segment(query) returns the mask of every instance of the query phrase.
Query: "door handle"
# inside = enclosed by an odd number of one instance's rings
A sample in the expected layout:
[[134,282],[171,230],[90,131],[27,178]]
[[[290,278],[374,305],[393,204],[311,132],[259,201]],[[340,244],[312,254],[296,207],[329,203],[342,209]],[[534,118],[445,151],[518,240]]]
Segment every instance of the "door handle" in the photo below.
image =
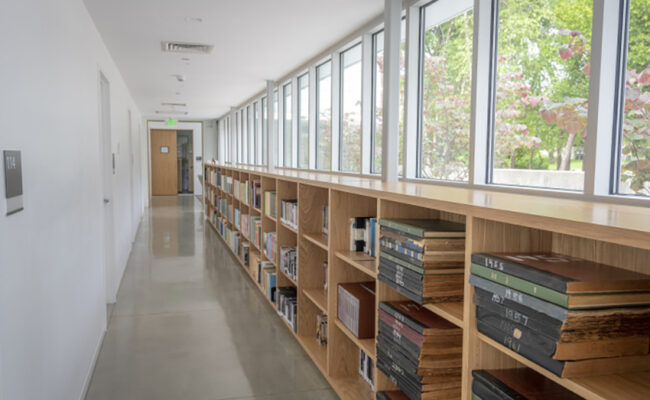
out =
[[103,200],[104,204],[106,204],[110,203],[110,199],[104,198]]

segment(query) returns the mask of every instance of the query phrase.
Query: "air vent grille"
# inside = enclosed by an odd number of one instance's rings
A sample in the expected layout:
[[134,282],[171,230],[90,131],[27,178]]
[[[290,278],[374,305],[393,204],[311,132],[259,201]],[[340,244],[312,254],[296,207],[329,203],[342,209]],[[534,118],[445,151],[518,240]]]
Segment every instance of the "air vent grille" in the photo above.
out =
[[185,53],[204,54],[209,54],[213,50],[214,46],[205,44],[196,43],[178,42],[166,41],[162,41],[161,44],[163,52]]
[[156,114],[173,115],[188,115],[188,112],[186,111],[167,110],[156,110],[155,112]]

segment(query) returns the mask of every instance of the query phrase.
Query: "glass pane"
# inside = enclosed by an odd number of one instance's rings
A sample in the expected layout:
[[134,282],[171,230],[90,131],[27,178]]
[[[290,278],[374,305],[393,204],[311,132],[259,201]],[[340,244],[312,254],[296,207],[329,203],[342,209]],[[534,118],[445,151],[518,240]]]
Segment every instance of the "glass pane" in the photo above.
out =
[[629,26],[627,56],[624,87],[623,123],[620,137],[619,158],[619,176],[618,193],[645,196],[650,196],[650,45],[650,0],[631,0],[629,16]]
[[589,91],[589,68],[593,4],[591,0],[550,0],[524,1],[502,0],[499,13],[497,71],[492,183],[582,191],[584,186],[583,159],[587,120],[587,102]]
[[267,132],[268,110],[267,99],[265,96],[262,100],[262,125],[261,129],[262,137],[262,156],[261,161],[263,165],[267,165],[267,158],[268,136]]
[[308,168],[309,156],[309,74],[305,74],[298,78],[299,97],[298,98],[298,115],[299,119],[298,124],[298,168]]
[[259,112],[259,103],[255,102],[253,105],[253,134],[255,146],[253,153],[254,155],[253,164],[260,164],[260,157],[262,142],[260,137],[260,133],[258,125],[260,116]]
[[292,167],[292,154],[293,150],[292,143],[292,100],[291,95],[292,86],[290,82],[289,84],[284,85],[283,90],[283,165],[286,167]]
[[255,145],[253,135],[253,114],[251,110],[251,105],[248,105],[246,113],[247,117],[247,143],[248,143],[246,151],[247,155],[247,162],[251,164],[254,163],[254,154]]
[[467,181],[469,176],[469,149],[471,106],[471,77],[473,30],[473,14],[470,1],[447,1],[437,2],[425,8],[423,16],[424,32],[421,60],[422,75],[421,122],[420,140],[421,164],[420,176],[426,178],[460,181]]
[[402,39],[400,49],[400,83],[399,114],[400,121],[399,126],[399,136],[398,141],[399,145],[398,168],[398,174],[403,176],[403,146],[404,130],[405,90],[405,84],[406,70],[405,57],[406,43],[405,39],[406,29],[406,22],[403,18],[401,26],[401,37]]
[[341,171],[347,171],[360,172],[360,167],[361,121],[362,71],[361,59],[362,55],[361,50],[361,45],[359,44],[341,54],[341,87],[342,101],[341,106],[340,165]]
[[279,166],[278,159],[279,161],[279,156],[283,150],[282,134],[279,130],[279,94],[277,88],[273,93],[273,117],[274,131],[272,134],[276,135],[275,147],[277,152],[276,155],[276,166]]
[[317,126],[317,157],[317,168],[329,170],[331,167],[331,136],[332,120],[331,107],[332,101],[331,96],[332,92],[331,69],[331,60],[319,66],[316,70],[317,88],[317,113],[318,117]]
[[371,168],[371,172],[376,173],[381,173],[382,154],[383,104],[383,82],[384,60],[384,32],[380,31],[373,36],[373,44],[375,61],[374,64],[374,95],[374,103],[373,144],[373,159]]

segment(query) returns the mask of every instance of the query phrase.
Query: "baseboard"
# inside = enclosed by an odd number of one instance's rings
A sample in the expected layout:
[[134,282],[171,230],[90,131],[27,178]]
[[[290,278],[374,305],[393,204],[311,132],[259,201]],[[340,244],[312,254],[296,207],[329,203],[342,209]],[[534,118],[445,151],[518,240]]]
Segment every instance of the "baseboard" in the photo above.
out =
[[89,387],[98,359],[103,343],[107,330],[108,322],[104,328],[96,347],[89,370],[85,378],[81,393],[79,399],[80,400],[85,400]]

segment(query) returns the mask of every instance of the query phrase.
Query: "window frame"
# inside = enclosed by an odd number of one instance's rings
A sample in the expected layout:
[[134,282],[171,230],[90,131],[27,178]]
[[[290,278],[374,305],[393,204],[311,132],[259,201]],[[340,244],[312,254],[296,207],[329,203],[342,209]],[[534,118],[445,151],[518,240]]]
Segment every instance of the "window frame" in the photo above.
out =
[[[309,152],[309,125],[311,117],[309,110],[310,85],[311,77],[309,71],[307,71],[297,76],[296,81],[297,98],[296,121],[297,130],[296,135],[296,139],[297,147],[295,152],[297,156],[296,162],[294,164],[300,169],[308,169],[310,164]],[[302,149],[301,137],[303,133],[301,125],[302,103],[303,97],[302,93],[301,80],[303,79],[307,79],[307,83],[306,87],[307,91],[306,101],[307,111],[307,146],[306,150],[307,152],[307,160],[305,165],[301,164],[301,147]]]
[[[380,34],[384,36],[384,29],[383,27],[372,34],[372,55],[371,94],[370,98],[371,106],[371,117],[370,122],[371,126],[370,143],[370,168],[369,170],[371,174],[381,174],[381,163],[378,170],[377,169],[375,163],[376,155],[377,133],[377,63],[377,39]],[[382,111],[382,120],[383,118],[383,109]],[[381,53],[384,53],[383,48]]]
[[[338,158],[337,162],[338,168],[337,170],[341,172],[356,174],[361,174],[364,166],[360,165],[359,171],[347,170],[343,168],[344,163],[343,140],[344,133],[343,124],[345,112],[344,103],[344,94],[345,68],[344,57],[346,53],[358,46],[361,54],[361,58],[359,61],[362,72],[361,80],[362,84],[361,90],[359,94],[362,102],[363,102],[363,44],[361,40],[357,40],[339,52],[338,56],[339,60],[339,64],[338,85],[339,89],[338,98],[339,109],[338,118]],[[360,107],[361,122],[363,117],[363,107]],[[360,132],[360,143],[363,139],[363,132]],[[362,150],[360,145],[360,147],[360,153]]]
[[[329,151],[330,155],[330,165],[324,169],[319,167],[321,161],[319,157],[320,151],[320,114],[321,106],[320,95],[321,91],[320,82],[321,81],[319,72],[322,67],[329,63],[329,72],[330,86],[329,84],[330,99],[332,100],[334,80],[333,82],[332,70],[333,66],[332,59],[328,58],[315,66],[315,74],[314,78],[315,84],[315,113],[314,118],[316,127],[315,130],[315,159],[314,170],[328,171],[331,170],[331,158],[332,150],[331,148],[332,144],[330,138],[330,147]],[[329,106],[330,110],[330,135],[333,135],[332,128],[333,124],[332,117],[332,103],[331,100]]]

